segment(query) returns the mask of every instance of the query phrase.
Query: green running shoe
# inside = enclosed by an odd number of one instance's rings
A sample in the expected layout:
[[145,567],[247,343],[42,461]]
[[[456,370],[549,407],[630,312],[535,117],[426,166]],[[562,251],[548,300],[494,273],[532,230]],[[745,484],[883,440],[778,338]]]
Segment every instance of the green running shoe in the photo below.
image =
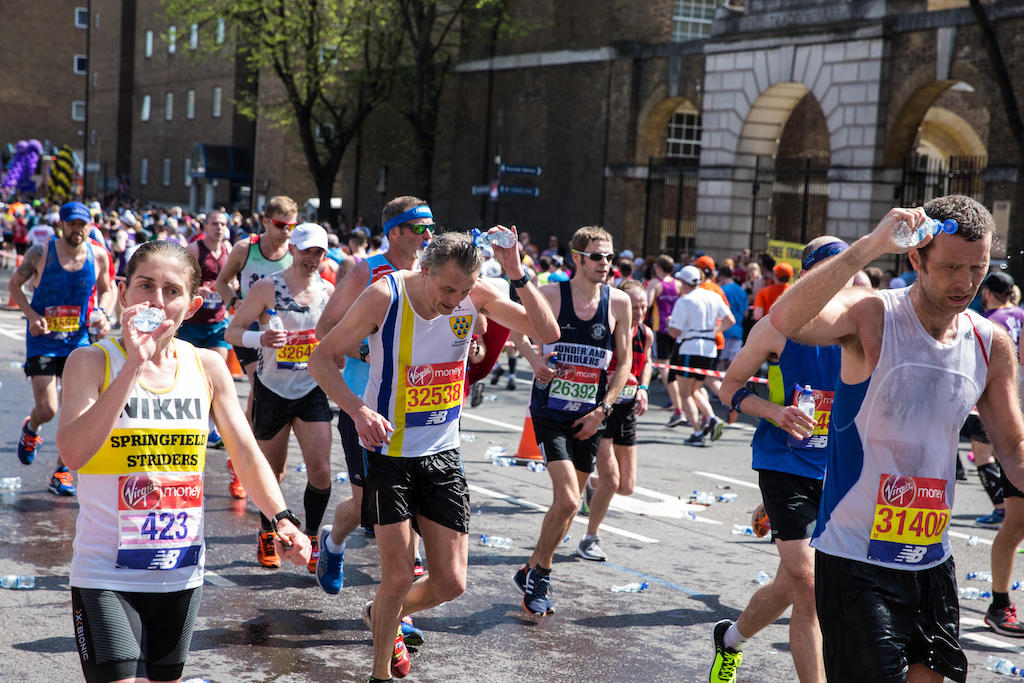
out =
[[715,658],[709,673],[709,683],[734,683],[737,679],[737,672],[742,660],[742,651],[724,647],[724,635],[733,622],[726,619],[716,623],[713,629],[713,641],[715,648]]

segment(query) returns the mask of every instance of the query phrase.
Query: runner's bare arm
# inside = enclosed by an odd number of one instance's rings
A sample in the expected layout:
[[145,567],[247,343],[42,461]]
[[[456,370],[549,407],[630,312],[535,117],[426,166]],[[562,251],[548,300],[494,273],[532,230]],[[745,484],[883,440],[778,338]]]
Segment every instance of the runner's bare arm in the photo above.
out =
[[[755,324],[750,333],[746,342],[734,358],[723,379],[719,392],[720,399],[727,406],[732,406],[733,398],[737,391],[744,387],[765,361],[778,358],[785,346],[786,339],[771,323],[770,319],[762,319]],[[751,393],[740,401],[739,406],[743,413],[756,417],[770,420],[795,437],[803,440],[816,424],[794,405],[784,406],[761,398]]]
[[[275,302],[274,283],[268,278],[264,278],[253,285],[247,296],[243,301],[225,332],[225,340],[237,346],[244,346],[244,335],[252,323],[265,320],[264,311],[269,308],[274,308]],[[261,332],[260,346],[279,348],[284,345],[287,335],[285,331],[268,329]]]
[[986,386],[977,404],[978,411],[986,431],[990,436],[1001,467],[1011,482],[1018,488],[1024,485],[1024,421],[1017,392],[1017,362],[1012,341],[1001,326],[995,326],[990,352]]
[[29,333],[34,336],[45,334],[48,330],[45,318],[34,311],[30,306],[27,298],[22,289],[24,284],[32,281],[45,265],[46,245],[36,244],[29,248],[25,254],[22,262],[13,273],[8,283],[9,295],[12,301],[26,316],[29,321]]
[[101,392],[106,370],[105,353],[98,347],[86,346],[74,350],[69,356],[63,372],[61,409],[58,418],[56,444],[64,463],[71,469],[78,469],[85,465],[103,446],[123,409],[134,386],[141,373],[141,366],[126,363],[105,391]]
[[230,307],[237,293],[232,287],[232,282],[239,274],[244,264],[250,244],[250,238],[245,238],[232,247],[225,265],[218,274],[215,285],[216,289],[226,306]]
[[328,301],[315,327],[315,334],[318,339],[324,339],[331,330],[345,315],[353,303],[366,288],[370,277],[369,266],[365,260],[353,266],[340,281]]
[[613,336],[615,357],[617,362],[616,369],[608,382],[605,394],[602,401],[606,403],[613,403],[623,389],[630,374],[632,365],[631,340],[631,302],[628,295],[621,290],[609,288],[609,308],[614,320]]
[[[653,348],[654,333],[650,327],[643,325],[646,329],[644,351],[644,368],[637,380],[639,385],[646,387],[650,384],[653,368],[652,348]],[[634,412],[637,416],[641,416],[647,412],[649,401],[649,391],[638,388],[636,396]]]
[[[287,507],[276,477],[261,452],[250,427],[241,409],[233,381],[224,361],[217,352],[207,349],[197,349],[212,392],[211,412],[218,431],[221,435],[235,471],[249,497],[269,519]],[[311,551],[309,540],[301,531],[285,519],[278,523],[277,531],[278,537],[284,537],[291,545],[279,544],[279,550],[296,565],[305,566],[309,559]]]
[[99,322],[99,337],[106,337],[110,330],[112,321],[109,317],[113,312],[116,301],[116,289],[111,280],[109,268],[110,256],[105,250],[97,248],[94,252],[96,259],[96,270],[97,280],[96,284],[97,302],[106,315],[102,316],[103,319]]
[[540,343],[552,343],[560,339],[560,332],[556,318],[551,309],[548,298],[531,283],[517,290],[523,304],[518,304],[501,294],[484,279],[480,279],[472,290],[471,297],[480,312],[511,330],[523,333]]
[[776,328],[785,336],[811,345],[835,345],[861,335],[860,324],[864,316],[848,315],[849,311],[862,299],[872,296],[869,290],[862,288],[843,289],[848,281],[859,271],[885,254],[907,252],[906,248],[897,247],[892,240],[893,228],[902,220],[915,229],[926,218],[922,208],[908,209],[894,208],[887,213],[871,233],[859,239],[847,250],[803,275],[772,305],[769,316]]
[[387,282],[380,280],[369,287],[356,299],[341,322],[334,326],[311,354],[308,363],[308,370],[325,393],[332,400],[354,420],[361,441],[366,445],[379,446],[388,441],[388,433],[394,429],[387,419],[367,406],[348,386],[339,370],[339,361],[349,354],[356,353],[363,340],[376,331],[383,322],[391,297]]

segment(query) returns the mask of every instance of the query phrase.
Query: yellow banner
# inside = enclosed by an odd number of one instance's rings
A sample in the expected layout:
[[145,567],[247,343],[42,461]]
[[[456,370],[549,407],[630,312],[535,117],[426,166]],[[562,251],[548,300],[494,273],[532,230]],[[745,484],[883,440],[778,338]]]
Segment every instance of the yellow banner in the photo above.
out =
[[769,240],[766,252],[775,259],[776,263],[782,262],[789,263],[793,268],[795,275],[801,270],[801,259],[803,250],[805,245],[798,243],[789,242],[777,240]]

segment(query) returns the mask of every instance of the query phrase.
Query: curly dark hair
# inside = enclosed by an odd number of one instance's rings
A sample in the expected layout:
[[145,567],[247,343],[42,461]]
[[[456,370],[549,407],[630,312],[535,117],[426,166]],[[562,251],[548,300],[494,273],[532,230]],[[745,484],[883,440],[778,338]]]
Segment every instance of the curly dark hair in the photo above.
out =
[[[994,234],[995,228],[994,220],[990,212],[980,203],[966,195],[949,195],[933,199],[925,204],[923,208],[928,217],[942,222],[948,219],[956,220],[958,227],[954,234],[969,242],[981,240],[987,235]],[[934,241],[918,250],[922,258],[926,258],[928,252]]]

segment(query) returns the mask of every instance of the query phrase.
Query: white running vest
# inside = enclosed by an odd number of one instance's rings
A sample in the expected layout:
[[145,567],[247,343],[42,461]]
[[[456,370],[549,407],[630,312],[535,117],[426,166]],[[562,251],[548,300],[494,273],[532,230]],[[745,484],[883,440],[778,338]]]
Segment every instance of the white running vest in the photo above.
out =
[[984,390],[993,333],[992,323],[971,311],[958,315],[955,339],[942,344],[925,331],[910,302],[909,289],[879,291],[884,305],[884,325],[880,358],[869,380],[856,385],[837,383],[832,410],[824,488],[812,546],[831,555],[897,569],[922,570],[943,563],[951,554],[947,531],[954,499],[955,461],[961,426]]
[[319,343],[315,336],[315,328],[329,298],[325,281],[317,274],[309,287],[315,292],[312,303],[307,306],[297,304],[292,296],[282,270],[268,276],[275,286],[275,308],[287,334],[285,346],[278,348],[260,346],[257,373],[262,384],[282,398],[297,399],[306,395],[316,387],[317,383],[308,370],[308,358]]
[[[71,586],[134,592],[172,592],[201,586],[205,556],[203,494],[205,458],[211,395],[196,349],[188,342],[172,339],[178,363],[173,387],[158,391],[137,382],[109,437],[99,451],[79,470],[78,497],[79,507],[70,577]],[[125,364],[125,352],[116,340],[105,339],[95,344],[107,355],[103,391]]]
[[466,297],[450,315],[440,315],[430,320],[423,319],[411,308],[401,271],[383,276],[390,289],[391,299],[383,323],[378,331],[370,335],[370,375],[363,398],[366,405],[388,419],[395,428],[389,443],[376,448],[363,445],[368,450],[395,457],[421,457],[459,447],[459,418],[463,397],[466,362],[477,311],[470,297]]

